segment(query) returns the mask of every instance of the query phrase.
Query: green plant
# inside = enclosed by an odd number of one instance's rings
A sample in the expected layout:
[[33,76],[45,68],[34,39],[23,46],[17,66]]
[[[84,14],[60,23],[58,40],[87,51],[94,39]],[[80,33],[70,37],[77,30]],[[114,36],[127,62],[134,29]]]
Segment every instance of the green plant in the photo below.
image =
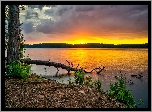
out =
[[99,80],[98,80],[93,83],[96,88],[100,91],[102,92],[103,91],[101,85],[102,87],[102,82]]
[[69,78],[68,83],[68,85],[71,85],[69,86],[74,85],[74,82],[71,81],[71,78]]
[[85,82],[84,82],[86,85],[91,86],[93,85],[93,81],[91,76],[89,76],[85,78]]
[[140,105],[144,103],[144,102],[141,98],[138,102],[138,105]]
[[39,77],[41,79],[43,79],[43,77],[41,73]]
[[14,61],[8,65],[6,67],[6,71],[5,75],[7,76],[11,76],[16,77],[25,78],[31,75],[30,74],[31,65],[28,65],[24,63],[19,62],[21,61],[15,60],[17,61]]
[[63,78],[62,77],[62,75],[59,75],[59,79]]
[[121,76],[118,80],[118,82],[116,82],[113,84],[110,83],[110,90],[107,91],[107,93],[111,96],[112,96],[116,99],[123,102],[127,105],[128,108],[133,108],[137,105],[135,103],[134,98],[131,93],[129,89],[128,91],[127,88],[124,82],[124,78]]
[[30,61],[31,60],[27,55],[27,58],[24,58],[24,61]]
[[84,79],[85,72],[83,71],[76,71],[74,74],[75,83],[80,85],[84,84],[85,78]]
[[62,84],[64,81],[65,80],[62,80]]

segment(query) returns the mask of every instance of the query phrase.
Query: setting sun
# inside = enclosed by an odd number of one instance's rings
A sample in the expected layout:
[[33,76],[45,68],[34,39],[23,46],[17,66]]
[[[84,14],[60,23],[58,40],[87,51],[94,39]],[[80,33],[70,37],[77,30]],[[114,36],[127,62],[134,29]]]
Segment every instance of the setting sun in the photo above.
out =
[[85,43],[81,41],[80,44],[85,44]]

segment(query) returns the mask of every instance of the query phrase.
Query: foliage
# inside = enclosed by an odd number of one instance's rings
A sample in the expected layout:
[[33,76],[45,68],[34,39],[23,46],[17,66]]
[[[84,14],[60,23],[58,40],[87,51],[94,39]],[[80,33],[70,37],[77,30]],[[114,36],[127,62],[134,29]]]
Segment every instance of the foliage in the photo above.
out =
[[85,72],[83,71],[76,71],[74,75],[75,83],[80,85],[83,84],[84,84],[85,78],[84,79]]
[[144,103],[144,102],[141,98],[138,103],[138,105],[140,105]]
[[130,108],[134,108],[136,105],[133,97],[129,89],[128,91],[127,88],[124,82],[124,78],[121,76],[118,80],[118,82],[116,82],[113,84],[110,83],[110,90],[106,92],[111,96],[112,96],[116,99],[125,103]]
[[[22,35],[21,32],[22,30],[21,25],[24,23],[21,23],[20,26],[20,58],[23,58],[24,57],[23,52],[24,54],[26,49],[25,48],[24,41],[25,43],[24,37],[23,33]],[[20,10],[25,10],[25,9],[24,5],[20,5],[19,9],[20,8],[22,9]]]
[[89,86],[92,86],[93,85],[93,81],[91,76],[89,76],[85,78],[85,84]]
[[99,80],[98,80],[94,82],[94,86],[100,91],[102,92],[103,91],[102,88],[102,82]]
[[21,61],[15,60],[17,61],[14,61],[8,65],[6,67],[6,71],[5,75],[7,76],[11,76],[16,77],[25,78],[31,75],[30,74],[31,65],[28,65],[24,63],[19,62]]
[[62,84],[64,81],[65,80],[62,80]]
[[[85,72],[83,71],[76,71],[74,75],[75,83],[80,85],[84,84],[89,86],[93,86],[99,90],[100,91],[102,91],[102,87],[100,86],[102,86],[102,82],[100,80],[94,81],[93,81],[91,76],[84,78]],[[74,85],[74,82],[71,82],[71,79],[67,80],[69,81],[69,85]]]
[[24,61],[28,61],[31,60],[27,55],[27,58],[24,58]]
[[87,77],[85,79],[85,84],[89,86],[93,86],[99,90],[100,91],[102,91],[102,82],[100,80],[94,81],[93,81],[91,76]]
[[75,83],[71,81],[71,78],[69,78],[68,83],[70,86],[75,84]]

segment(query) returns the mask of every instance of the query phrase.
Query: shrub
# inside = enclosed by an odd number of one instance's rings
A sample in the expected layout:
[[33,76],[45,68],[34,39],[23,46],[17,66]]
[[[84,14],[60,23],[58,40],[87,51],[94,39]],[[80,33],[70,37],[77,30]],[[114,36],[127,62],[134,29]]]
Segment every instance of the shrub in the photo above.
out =
[[89,76],[85,78],[85,82],[84,82],[86,85],[91,86],[93,85],[93,81],[91,76]]
[[80,85],[83,84],[84,84],[84,79],[85,81],[84,77],[85,73],[84,71],[76,71],[74,75],[75,83]]
[[[83,71],[76,71],[74,75],[75,81],[75,83],[80,85],[85,84],[89,86],[93,86],[99,90],[100,91],[102,91],[102,87],[100,86],[102,86],[102,82],[100,80],[94,81],[93,82],[92,77],[89,76],[89,77],[84,78],[85,72]],[[69,81],[69,85],[75,84],[74,83],[70,81],[72,80],[67,80]]]
[[24,63],[22,63],[18,60],[17,60],[15,61],[14,61],[10,64],[6,66],[6,71],[5,76],[11,76],[16,77],[25,78],[31,75],[30,74],[31,65],[28,65]]
[[130,90],[125,89],[127,88],[124,82],[124,78],[122,77],[121,76],[118,80],[118,82],[116,82],[113,84],[110,83],[110,90],[106,92],[111,96],[112,96],[116,99],[123,102],[130,108],[134,108],[136,105],[133,97],[130,91]]
[[68,83],[70,86],[75,84],[74,83],[74,82],[71,81],[71,78],[69,78]]
[[102,88],[101,85],[102,87],[102,82],[99,80],[98,80],[94,82],[94,86],[100,91],[102,92]]

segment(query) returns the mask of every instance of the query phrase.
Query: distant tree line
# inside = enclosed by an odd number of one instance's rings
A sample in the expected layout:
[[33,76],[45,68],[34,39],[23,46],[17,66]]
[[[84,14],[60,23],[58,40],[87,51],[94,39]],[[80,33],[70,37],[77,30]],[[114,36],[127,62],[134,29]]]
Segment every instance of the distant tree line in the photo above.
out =
[[73,44],[59,43],[42,43],[40,44],[35,44],[31,45],[29,44],[25,44],[25,48],[148,48],[148,43],[142,44],[122,44],[118,45],[110,44],[106,44],[94,43],[80,44]]

